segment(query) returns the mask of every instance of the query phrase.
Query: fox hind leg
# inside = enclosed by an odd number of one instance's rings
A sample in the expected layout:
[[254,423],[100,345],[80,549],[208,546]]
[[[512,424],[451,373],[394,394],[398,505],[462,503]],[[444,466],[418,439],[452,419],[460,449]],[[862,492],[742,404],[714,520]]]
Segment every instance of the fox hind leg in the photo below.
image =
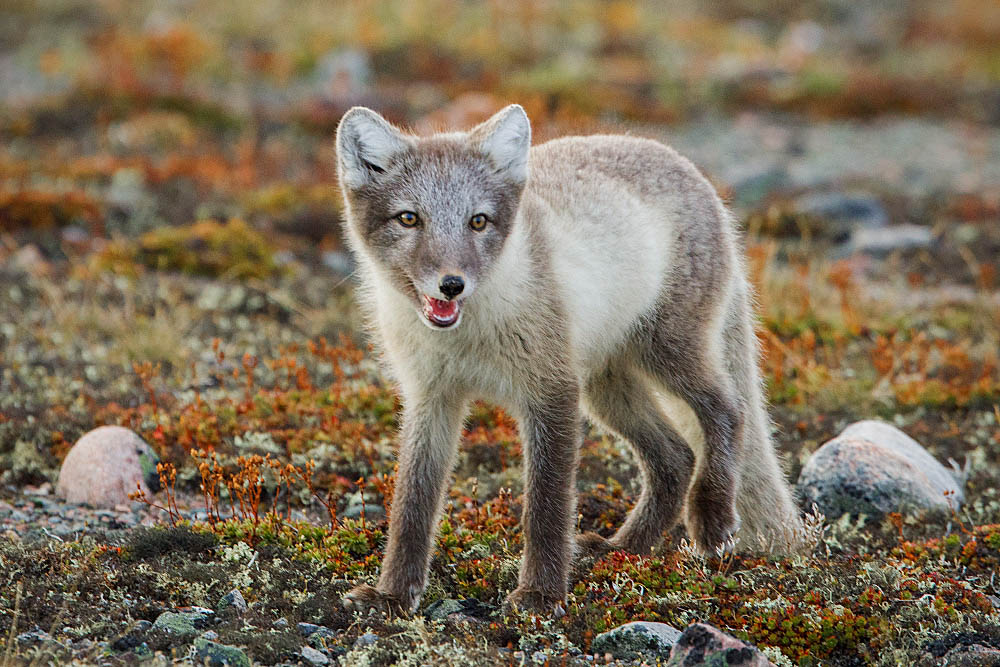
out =
[[694,467],[695,458],[684,439],[664,417],[645,378],[623,360],[618,360],[593,377],[587,382],[585,399],[590,415],[606,428],[628,442],[638,457],[642,479],[642,493],[622,526],[605,545],[596,534],[581,535],[577,542],[582,555],[609,549],[622,549],[635,553],[647,553],[658,544],[665,532],[676,524]]
[[704,447],[699,457],[685,507],[685,521],[688,532],[699,548],[708,553],[726,545],[738,530],[740,521],[735,503],[739,479],[739,446],[743,438],[743,414],[726,370],[714,363],[704,338],[699,340],[695,327],[679,334],[678,329],[659,328],[641,352],[644,369],[662,389],[683,399],[693,411],[704,436]]

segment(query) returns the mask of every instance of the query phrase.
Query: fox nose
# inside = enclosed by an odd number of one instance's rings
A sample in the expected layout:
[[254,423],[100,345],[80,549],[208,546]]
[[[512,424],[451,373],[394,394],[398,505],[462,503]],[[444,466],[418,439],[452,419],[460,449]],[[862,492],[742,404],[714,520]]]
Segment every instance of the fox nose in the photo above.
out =
[[452,299],[461,294],[465,286],[464,280],[460,276],[454,275],[445,275],[441,280],[439,287],[440,290],[448,299]]

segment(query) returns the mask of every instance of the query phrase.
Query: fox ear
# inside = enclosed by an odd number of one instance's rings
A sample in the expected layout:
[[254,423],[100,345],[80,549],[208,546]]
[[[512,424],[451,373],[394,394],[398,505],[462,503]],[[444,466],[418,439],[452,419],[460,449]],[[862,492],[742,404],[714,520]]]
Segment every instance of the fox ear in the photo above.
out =
[[351,189],[359,188],[387,169],[393,157],[410,146],[410,141],[398,130],[377,113],[365,107],[354,107],[344,115],[338,127],[336,142],[340,182]]
[[531,131],[530,122],[525,111],[520,105],[513,104],[504,108],[489,119],[469,132],[470,136],[479,143],[481,150],[489,156],[498,169],[507,173],[514,181],[523,183],[527,179],[528,159],[531,142]]

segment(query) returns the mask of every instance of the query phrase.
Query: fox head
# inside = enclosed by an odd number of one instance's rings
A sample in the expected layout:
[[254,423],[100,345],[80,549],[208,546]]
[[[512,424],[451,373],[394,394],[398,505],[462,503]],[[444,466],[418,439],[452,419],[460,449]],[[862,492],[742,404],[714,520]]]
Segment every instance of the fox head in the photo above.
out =
[[453,328],[460,322],[462,305],[487,278],[512,229],[527,177],[531,134],[530,123],[522,107],[512,104],[470,131],[419,137],[405,134],[370,109],[356,106],[346,113],[337,129],[337,151],[339,178],[347,206],[348,233],[355,250],[374,263],[395,288],[411,300],[426,325],[439,329]]

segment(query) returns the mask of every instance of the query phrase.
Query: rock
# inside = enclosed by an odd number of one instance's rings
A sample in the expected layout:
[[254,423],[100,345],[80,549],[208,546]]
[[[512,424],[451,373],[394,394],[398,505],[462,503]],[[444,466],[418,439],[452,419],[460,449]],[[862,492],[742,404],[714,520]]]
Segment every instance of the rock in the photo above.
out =
[[119,208],[128,213],[132,214],[149,200],[144,172],[137,168],[119,168],[113,172],[110,183],[105,194],[105,200],[108,205]]
[[368,91],[372,75],[372,66],[368,52],[356,49],[337,49],[329,52],[321,56],[316,64],[314,78],[317,93],[326,101],[335,103],[356,100]]
[[802,59],[816,52],[823,43],[825,36],[825,28],[814,21],[808,20],[791,22],[786,28],[779,39],[779,48],[782,59],[787,62],[800,63]]
[[377,641],[378,637],[374,632],[366,632],[358,637],[353,644],[353,648],[357,648],[369,646],[373,644]]
[[690,667],[716,665],[727,665],[731,667],[775,667],[772,663],[755,647],[733,637],[710,625],[703,623],[695,623],[688,627],[677,639],[666,663],[667,667]]
[[212,610],[200,610],[196,611],[186,611],[164,612],[153,623],[152,629],[184,637],[190,637],[198,634],[200,630],[206,627],[212,618]]
[[666,657],[670,655],[671,648],[682,633],[671,625],[655,622],[637,621],[628,623],[598,635],[591,644],[592,653],[599,655],[609,653],[615,658],[626,659],[640,659],[646,653]]
[[326,627],[315,624],[303,622],[299,622],[297,625],[297,629],[302,636],[308,637]]
[[327,665],[329,662],[329,658],[322,652],[309,646],[302,647],[301,654],[302,658],[312,665]]
[[335,639],[339,634],[327,627],[313,624],[301,622],[297,624],[297,629],[302,636],[306,637],[310,646],[317,649],[322,649],[326,648],[329,641]]
[[35,626],[35,629],[21,633],[16,636],[16,643],[22,646],[40,644],[51,641],[53,639],[50,634],[39,627]]
[[31,631],[24,632],[16,636],[14,644],[22,649],[29,647],[38,655],[48,654],[50,664],[61,664],[66,660],[58,658],[72,650],[71,647],[53,638],[50,634],[36,625]]
[[221,598],[216,606],[216,611],[220,616],[224,614],[240,616],[244,614],[248,609],[247,603],[238,589],[234,589]]
[[151,628],[153,624],[145,620],[140,620],[133,624],[126,633],[113,640],[110,645],[113,650],[121,652],[137,649],[145,643],[145,633]]
[[288,627],[289,623],[286,618],[282,617],[275,620],[272,624],[273,627],[277,629],[284,629]]
[[866,420],[851,425],[839,435],[826,443],[812,455],[801,471],[798,486],[803,506],[810,507],[814,502],[828,518],[835,518],[845,513],[879,516],[889,513],[928,509],[956,509],[964,502],[963,479],[956,466],[950,471],[933,458],[920,444],[892,425],[874,420]]
[[1000,649],[978,644],[957,646],[949,651],[939,664],[947,665],[951,667],[1000,667]]
[[489,615],[491,611],[489,607],[474,599],[441,599],[428,606],[424,612],[424,616],[430,620],[453,620],[457,621],[468,620],[480,620]]
[[741,176],[730,185],[730,205],[736,209],[749,210],[755,208],[777,192],[789,187],[789,177],[786,169],[782,167],[769,167],[771,168],[758,169]]
[[851,248],[852,252],[864,253],[878,257],[884,257],[896,251],[917,249],[929,247],[933,239],[932,228],[911,224],[902,224],[886,227],[868,227],[856,229],[851,238]]
[[8,266],[16,270],[36,276],[42,276],[49,272],[50,265],[46,260],[44,256],[37,246],[33,244],[26,244],[11,255],[7,263]]
[[328,251],[322,253],[321,260],[323,264],[337,274],[343,276],[348,276],[352,274],[354,270],[354,261],[348,253],[341,251]]
[[57,487],[58,492],[69,502],[109,508],[129,503],[128,494],[136,491],[137,483],[146,495],[159,486],[156,468],[158,458],[154,451],[136,434],[130,430],[119,426],[102,426],[87,433],[80,438],[67,455],[60,471]]
[[197,659],[196,664],[217,667],[229,666],[234,667],[252,667],[252,663],[244,652],[238,647],[220,644],[203,638],[198,638],[194,643]]
[[888,224],[888,215],[879,200],[869,195],[838,192],[808,193],[793,201],[793,210],[798,214],[817,219],[822,224],[818,227],[823,236],[838,241],[846,241],[857,229],[883,227]]
[[435,602],[428,606],[424,613],[425,617],[432,620],[443,620],[453,613],[461,613],[463,610],[462,602],[455,599],[443,599]]
[[340,515],[340,519],[349,519],[360,520],[363,508],[366,521],[378,521],[385,517],[385,510],[383,506],[369,503],[362,504],[353,504],[348,506]]

